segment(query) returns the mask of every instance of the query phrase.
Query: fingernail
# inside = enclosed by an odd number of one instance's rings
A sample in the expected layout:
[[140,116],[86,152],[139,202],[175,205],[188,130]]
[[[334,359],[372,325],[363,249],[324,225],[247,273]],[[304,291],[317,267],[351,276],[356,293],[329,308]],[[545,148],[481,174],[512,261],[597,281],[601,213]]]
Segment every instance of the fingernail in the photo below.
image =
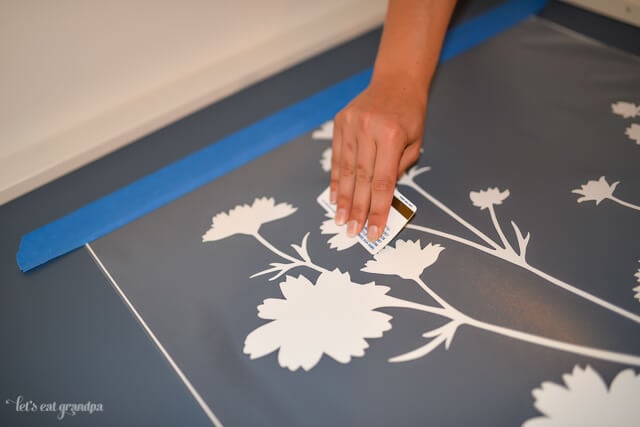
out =
[[347,218],[346,217],[346,210],[344,209],[338,209],[335,219],[336,224],[339,226],[341,226],[345,224]]
[[378,227],[374,225],[370,226],[369,225],[368,230],[367,237],[370,242],[375,242],[378,238],[379,237],[378,232]]
[[334,190],[333,189],[330,193],[330,203],[332,204],[336,204],[337,200],[337,192]]
[[347,226],[347,235],[350,237],[354,237],[357,233],[358,226],[358,222],[355,220],[350,220]]

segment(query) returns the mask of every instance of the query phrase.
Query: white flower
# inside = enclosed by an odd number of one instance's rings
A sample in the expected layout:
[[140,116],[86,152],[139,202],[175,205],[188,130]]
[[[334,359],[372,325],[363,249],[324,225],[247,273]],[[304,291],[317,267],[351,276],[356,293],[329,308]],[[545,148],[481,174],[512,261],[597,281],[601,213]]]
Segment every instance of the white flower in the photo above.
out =
[[312,133],[312,138],[315,139],[327,139],[331,140],[333,137],[333,131],[334,125],[333,121],[329,121],[325,123],[320,127],[320,128]]
[[500,205],[510,194],[509,189],[502,192],[497,188],[496,187],[492,188],[488,188],[487,190],[482,190],[478,192],[471,191],[469,195],[472,202],[474,206],[481,208],[483,210],[489,208],[494,205]]
[[604,199],[612,197],[614,191],[619,182],[615,182],[610,185],[607,182],[604,176],[601,176],[598,181],[590,180],[585,184],[581,185],[581,188],[572,190],[572,192],[580,195],[584,197],[578,198],[577,202],[580,203],[586,201],[595,201],[597,206]]
[[612,111],[613,113],[623,117],[624,118],[632,118],[640,115],[640,106],[633,104],[635,103],[623,102],[616,102],[611,105]]
[[321,161],[320,161],[323,171],[328,172],[331,170],[332,152],[332,148],[330,147],[323,152]]
[[327,213],[326,215],[329,219],[325,220],[321,225],[321,234],[331,234],[335,235],[328,240],[331,249],[335,249],[341,251],[349,248],[358,243],[358,239],[354,237],[349,237],[346,232],[346,225],[338,226],[332,216]]
[[640,125],[634,123],[627,127],[625,133],[630,139],[635,141],[638,144],[640,144]]
[[435,263],[438,258],[440,253],[445,248],[437,244],[428,244],[422,249],[420,240],[414,241],[397,240],[395,247],[388,246],[378,253],[374,255],[374,260],[368,261],[362,271],[372,273],[392,275],[397,275],[406,279],[418,279],[425,269]]
[[293,213],[298,209],[287,203],[282,203],[276,204],[274,198],[256,198],[251,206],[246,204],[237,206],[227,213],[223,212],[214,216],[212,220],[212,226],[202,237],[203,242],[219,240],[235,234],[240,234],[255,235],[262,224],[276,220],[285,217]]
[[315,285],[302,275],[296,278],[289,276],[279,285],[285,299],[267,299],[258,308],[258,317],[272,321],[259,327],[250,333],[245,340],[244,351],[252,359],[260,358],[279,349],[278,356],[279,365],[293,371],[301,367],[308,371],[316,365],[324,354],[341,363],[349,363],[352,357],[362,357],[369,346],[364,338],[379,338],[392,327],[390,323],[391,316],[374,310],[387,304],[387,293],[390,288],[372,283],[361,285],[352,283],[349,274],[335,270],[321,273]]
[[529,419],[524,423],[522,427],[561,427],[574,426],[578,427],[599,426],[631,427],[638,426],[640,419],[640,375],[636,375],[632,369],[627,369],[619,372],[608,387],[597,372],[589,366],[583,369],[576,365],[572,373],[563,375],[563,380],[566,386],[550,382],[545,382],[532,393],[535,399],[535,407],[546,416]]

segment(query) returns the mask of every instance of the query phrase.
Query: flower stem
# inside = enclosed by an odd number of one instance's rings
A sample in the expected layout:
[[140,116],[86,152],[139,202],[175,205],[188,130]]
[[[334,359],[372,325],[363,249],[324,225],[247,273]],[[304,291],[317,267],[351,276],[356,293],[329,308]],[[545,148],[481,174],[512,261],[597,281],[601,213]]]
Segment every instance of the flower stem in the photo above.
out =
[[506,238],[500,225],[495,212],[494,206],[490,204],[489,208],[491,219],[494,226],[503,244],[505,250],[510,251],[516,253]]
[[473,233],[495,249],[499,249],[499,245],[471,224],[462,218],[437,199],[420,187],[415,182],[411,181],[408,185],[424,197],[441,210]]
[[387,302],[384,306],[384,308],[406,308],[426,312],[444,317],[451,318],[457,318],[460,313],[456,311],[452,312],[447,309],[418,303],[402,299],[387,295]]
[[[518,266],[565,290],[613,312],[631,320],[636,323],[640,323],[640,316],[617,306],[589,293],[552,276],[532,266],[525,260],[513,252],[503,250],[499,248],[492,249],[452,234],[425,227],[410,224],[406,227],[448,239],[465,245]],[[414,184],[412,187],[422,194],[429,200],[433,202],[432,198],[427,197],[428,193],[420,191],[418,186]]]
[[525,263],[514,263],[553,284],[574,294],[602,307],[629,319],[637,323],[640,323],[640,315],[634,314],[587,292],[575,287],[540,270],[524,262]]
[[445,300],[441,297],[434,291],[419,277],[414,279],[413,280],[428,294],[442,307],[446,310],[452,312],[460,312],[454,308]]
[[631,203],[618,198],[612,195],[613,196],[607,197],[614,202],[619,204],[625,207],[640,211],[640,206]]
[[424,232],[430,234],[448,239],[468,246],[492,255],[495,254],[495,250],[481,245],[477,243],[455,235],[430,228],[413,224],[409,224],[405,227],[408,229],[412,229]]
[[538,336],[480,321],[473,319],[468,319],[467,324],[484,330],[515,339],[558,350],[590,357],[603,360],[631,365],[640,366],[640,357],[638,356],[598,349],[590,347],[572,344],[561,341]]
[[274,246],[267,240],[258,233],[252,235],[264,246],[275,254],[293,263],[297,264],[301,266],[306,266],[310,268],[319,272],[328,272],[328,270],[315,264],[293,257],[283,252]]

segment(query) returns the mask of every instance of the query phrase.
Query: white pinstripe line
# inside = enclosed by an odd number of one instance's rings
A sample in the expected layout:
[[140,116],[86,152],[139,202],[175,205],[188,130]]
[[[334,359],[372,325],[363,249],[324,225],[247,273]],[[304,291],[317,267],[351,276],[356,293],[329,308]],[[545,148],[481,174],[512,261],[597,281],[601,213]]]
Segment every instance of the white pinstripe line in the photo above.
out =
[[215,427],[223,427],[222,424],[186,376],[178,366],[171,356],[163,346],[125,294],[88,243],[85,246],[89,252],[94,261],[98,266],[141,325],[150,337],[156,346],[192,395]]

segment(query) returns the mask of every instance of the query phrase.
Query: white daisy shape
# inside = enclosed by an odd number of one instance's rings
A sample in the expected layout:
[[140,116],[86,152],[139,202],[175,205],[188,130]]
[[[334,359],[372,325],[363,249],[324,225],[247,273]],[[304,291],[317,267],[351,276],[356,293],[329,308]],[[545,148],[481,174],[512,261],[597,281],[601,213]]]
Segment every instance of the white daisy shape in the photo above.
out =
[[252,205],[245,204],[237,206],[226,213],[225,212],[219,213],[212,218],[212,223],[211,227],[202,237],[203,242],[219,240],[235,234],[255,235],[262,224],[283,218],[293,213],[298,209],[287,203],[280,203],[276,204],[273,198],[262,197],[255,199]]
[[245,340],[244,351],[252,359],[260,358],[279,349],[278,356],[279,365],[292,371],[302,368],[307,371],[313,368],[320,360],[324,354],[343,364],[349,363],[353,357],[362,357],[369,346],[365,338],[379,338],[392,327],[390,322],[391,316],[374,310],[387,304],[389,287],[375,285],[373,282],[362,285],[351,282],[349,274],[336,270],[321,273],[315,285],[304,276],[293,277],[289,276],[279,285],[285,299],[267,299],[258,308],[258,317],[271,321],[259,327],[250,333]]
[[397,240],[395,247],[388,246],[378,253],[374,255],[374,259],[367,262],[365,266],[361,270],[365,272],[390,275],[397,275],[405,279],[410,279],[414,280],[419,278],[425,269],[435,263],[444,247],[438,244],[428,244],[422,249],[420,240],[414,241]]
[[328,172],[331,170],[332,152],[332,148],[330,147],[323,152],[321,161],[320,162],[323,171]]
[[354,237],[348,237],[346,230],[346,225],[338,226],[332,216],[327,213],[326,215],[328,219],[322,222],[321,227],[320,225],[321,234],[325,234],[334,235],[328,241],[330,248],[339,251],[347,249],[358,243],[358,239]]
[[634,103],[624,102],[616,102],[611,105],[612,111],[615,114],[623,117],[624,118],[631,118],[635,117],[640,116],[640,105],[635,105]]
[[472,202],[474,206],[478,207],[482,210],[492,207],[494,205],[500,205],[510,194],[508,189],[501,192],[498,188],[494,187],[495,188],[489,188],[486,190],[482,190],[477,192],[471,191],[469,195]]
[[625,134],[632,140],[636,142],[636,144],[640,144],[640,125],[635,123],[633,123],[633,124],[626,128]]
[[611,184],[607,182],[604,176],[600,176],[599,180],[590,180],[585,184],[581,185],[581,188],[572,190],[573,193],[583,196],[577,199],[578,204],[585,201],[595,201],[597,205],[605,199],[612,197],[615,189],[619,182],[615,182]]
[[603,426],[632,427],[637,426],[640,419],[640,375],[636,375],[632,369],[627,369],[619,372],[608,388],[599,374],[589,366],[583,369],[576,365],[571,373],[563,375],[564,384],[558,384],[551,382],[545,382],[532,392],[535,400],[534,406],[545,416],[529,419],[524,423],[522,427],[568,427]]
[[333,133],[334,123],[332,120],[325,123],[318,129],[312,133],[312,138],[315,139],[327,139],[331,140],[333,137]]

